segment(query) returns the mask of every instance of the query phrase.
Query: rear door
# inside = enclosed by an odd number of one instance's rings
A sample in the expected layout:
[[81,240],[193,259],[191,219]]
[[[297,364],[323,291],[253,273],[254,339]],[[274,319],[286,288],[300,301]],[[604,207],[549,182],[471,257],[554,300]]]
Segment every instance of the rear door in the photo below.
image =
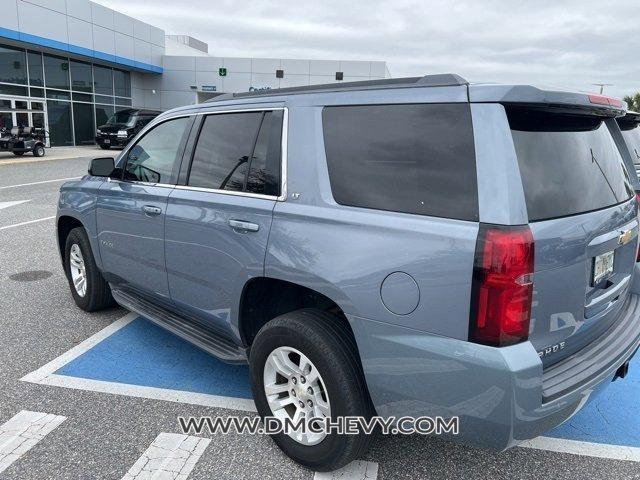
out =
[[225,334],[231,334],[230,317],[245,284],[250,278],[264,275],[264,261],[274,206],[281,192],[281,151],[284,109],[253,110],[204,114],[185,186],[178,186],[169,197],[166,222],[166,261],[171,299],[184,310],[202,319],[211,328]]
[[529,221],[535,244],[534,292],[530,339],[547,366],[567,357],[597,339],[621,318],[631,283],[638,241],[638,225],[636,204],[623,159],[607,125],[612,119],[518,107],[506,107],[523,185]]

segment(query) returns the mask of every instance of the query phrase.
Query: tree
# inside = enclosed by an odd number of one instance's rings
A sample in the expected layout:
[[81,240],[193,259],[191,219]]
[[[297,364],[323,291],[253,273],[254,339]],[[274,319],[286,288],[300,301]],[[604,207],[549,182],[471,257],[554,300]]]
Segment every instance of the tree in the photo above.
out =
[[640,91],[632,96],[626,95],[623,100],[628,104],[628,109],[632,111],[639,112],[640,112]]

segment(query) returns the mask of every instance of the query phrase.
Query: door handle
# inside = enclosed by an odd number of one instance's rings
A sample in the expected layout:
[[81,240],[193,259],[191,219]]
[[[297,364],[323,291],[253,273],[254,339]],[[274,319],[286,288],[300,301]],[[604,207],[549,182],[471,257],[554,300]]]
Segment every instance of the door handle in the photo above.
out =
[[161,214],[163,210],[159,207],[148,205],[146,205],[142,207],[143,212],[148,216],[157,216]]
[[259,231],[259,225],[255,223],[240,220],[230,219],[228,222],[229,226],[235,230],[233,231],[242,232],[255,232]]

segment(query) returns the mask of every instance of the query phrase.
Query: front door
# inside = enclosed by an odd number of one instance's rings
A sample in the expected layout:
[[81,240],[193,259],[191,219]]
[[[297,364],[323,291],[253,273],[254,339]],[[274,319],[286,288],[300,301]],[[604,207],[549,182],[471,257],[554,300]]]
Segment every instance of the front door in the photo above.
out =
[[280,193],[280,176],[283,109],[230,113],[217,113],[205,115],[194,153],[187,185],[177,187],[169,196],[166,220],[166,258],[169,286],[173,302],[206,322],[208,326],[222,333],[234,335],[233,321],[244,284],[250,279],[264,274],[264,261],[274,206]]
[[122,288],[134,289],[147,294],[168,298],[168,290],[164,250],[164,229],[167,200],[174,186],[192,119],[188,117],[181,117],[161,123],[152,128],[129,149],[121,161],[122,173],[120,178],[110,180],[101,187],[97,208],[97,222],[98,240],[103,267],[108,281]]

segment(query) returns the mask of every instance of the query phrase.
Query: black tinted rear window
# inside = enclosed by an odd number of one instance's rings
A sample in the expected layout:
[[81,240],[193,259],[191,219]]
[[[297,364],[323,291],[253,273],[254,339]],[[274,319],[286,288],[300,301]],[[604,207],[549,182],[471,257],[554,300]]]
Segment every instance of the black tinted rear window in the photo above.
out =
[[478,221],[477,186],[474,145],[469,104],[406,104],[326,107],[323,112],[324,139],[332,192],[336,202],[345,205],[433,216]]
[[629,183],[629,178],[619,151],[605,123],[601,118],[548,112],[539,110],[511,107],[507,111],[523,184],[529,219],[535,221],[583,213],[609,207],[629,199],[633,193]]

